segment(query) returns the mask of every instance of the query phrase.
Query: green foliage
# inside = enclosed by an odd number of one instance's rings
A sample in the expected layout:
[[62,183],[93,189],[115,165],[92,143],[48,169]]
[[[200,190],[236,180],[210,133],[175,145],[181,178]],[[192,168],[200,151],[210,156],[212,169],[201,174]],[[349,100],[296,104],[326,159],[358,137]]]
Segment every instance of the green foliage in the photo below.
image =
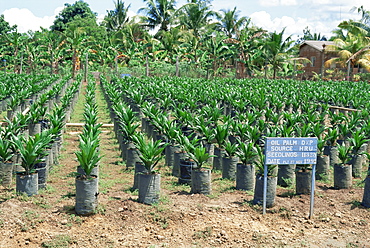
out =
[[318,150],[318,154],[321,155],[323,154],[325,145],[325,140],[320,138],[318,138],[317,146]]
[[343,145],[339,145],[337,146],[338,152],[338,157],[342,165],[343,164],[347,164],[351,158],[350,155],[350,154],[353,148],[353,146],[349,146],[347,147],[344,143]]
[[2,162],[6,162],[10,161],[13,156],[12,147],[12,142],[8,139],[2,136],[4,135],[0,134],[0,161]]
[[198,131],[203,134],[203,140],[209,144],[213,143],[213,142],[215,139],[215,133],[214,129],[209,128],[208,126],[203,124],[204,123],[200,123],[200,125],[196,127]]
[[209,158],[214,157],[215,157],[214,155],[210,155],[210,154],[206,152],[206,148],[201,145],[196,147],[195,147],[191,153],[189,153],[190,157],[195,161],[197,165],[196,169],[201,169],[204,164],[206,163]]
[[227,141],[224,148],[227,156],[228,157],[230,158],[235,156],[237,154],[238,148],[238,144],[236,143],[233,144],[229,141]]
[[239,145],[238,149],[236,153],[240,160],[243,164],[250,164],[258,154],[256,149],[253,144],[254,143],[249,142],[249,143],[240,142]]
[[16,149],[19,153],[22,160],[21,166],[25,169],[25,174],[29,174],[33,172],[35,164],[41,162],[43,157],[47,155],[45,148],[49,147],[50,142],[52,141],[50,135],[49,136],[45,130],[41,133],[37,134],[34,136],[29,136],[28,139],[23,136],[17,137],[13,137],[13,143]]
[[[262,148],[260,146],[256,146],[257,152],[258,160],[253,163],[256,165],[256,174],[259,175],[264,175],[264,171],[265,155]],[[270,176],[276,176],[274,169],[279,165],[267,165],[267,175]]]
[[362,146],[363,145],[369,141],[369,139],[366,139],[366,137],[364,133],[363,134],[361,130],[358,130],[352,133],[352,137],[348,138],[348,139],[353,147],[352,152],[353,150],[353,153],[357,154]]
[[74,152],[76,156],[80,166],[82,167],[85,172],[87,176],[89,176],[94,167],[98,166],[98,162],[100,161],[101,157],[98,152],[99,145],[99,141],[96,139],[88,139],[86,140],[82,138],[81,137],[79,146],[80,150]]
[[92,12],[87,2],[81,1],[77,1],[73,4],[66,3],[64,8],[54,21],[52,27],[51,25],[51,30],[54,31],[63,31],[67,29],[67,24],[77,19],[86,19],[84,18],[92,19],[96,22],[96,16],[97,14]]
[[153,141],[153,139],[150,139],[147,143],[144,137],[141,133],[136,134],[138,135],[133,136],[133,140],[136,147],[139,150],[140,154],[140,158],[143,163],[149,174],[153,174],[156,173],[155,167],[156,167],[158,163],[163,157],[162,153],[165,148],[166,144],[165,146],[160,140]]
[[14,31],[17,27],[16,25],[12,26],[10,26],[10,24],[6,21],[5,21],[3,13],[1,16],[0,14],[0,35]]
[[327,134],[325,138],[326,142],[327,145],[331,146],[335,146],[337,145],[337,141],[339,136],[338,131],[336,128],[328,128],[327,130]]
[[129,22],[129,18],[128,13],[130,6],[125,7],[125,3],[120,0],[117,0],[117,2],[115,2],[115,9],[113,10],[107,11],[107,16],[105,16],[104,20],[104,24],[106,27],[108,31],[119,31],[125,28],[123,26]]
[[86,93],[86,102],[84,107],[84,111],[83,115],[85,124],[82,132],[79,136],[79,150],[75,152],[79,164],[86,174],[89,177],[94,167],[97,167],[100,160],[102,158],[99,153],[99,147],[100,143],[99,138],[99,134],[101,133],[100,128],[103,124],[97,123],[98,119],[97,106],[95,100],[95,82],[89,81],[87,86]]
[[226,141],[228,133],[228,125],[224,124],[226,125],[217,125],[215,131],[215,138],[219,147],[222,148],[226,145]]

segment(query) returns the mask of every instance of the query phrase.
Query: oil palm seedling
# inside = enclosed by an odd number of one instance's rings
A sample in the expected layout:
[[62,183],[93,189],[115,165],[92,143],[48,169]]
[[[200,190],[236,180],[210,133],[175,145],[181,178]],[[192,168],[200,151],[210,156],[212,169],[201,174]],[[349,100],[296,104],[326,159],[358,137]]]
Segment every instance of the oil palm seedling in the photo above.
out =
[[[262,148],[256,145],[258,159],[255,163],[256,167],[256,180],[254,193],[253,204],[263,204],[263,192],[264,184],[265,156]],[[266,203],[266,207],[272,207],[275,203],[276,190],[277,182],[276,171],[277,165],[267,165],[267,188]]]
[[195,193],[206,194],[206,195],[211,194],[211,169],[209,168],[205,168],[204,165],[207,165],[207,161],[212,157],[215,156],[208,153],[207,154],[206,148],[201,144],[192,149],[189,153],[190,158],[193,159],[196,164],[196,167],[191,170],[191,193]]
[[338,158],[337,141],[339,136],[338,131],[336,128],[328,128],[327,131],[327,135],[326,133],[325,139],[327,147],[327,153],[325,153],[329,155],[330,165],[330,166],[334,166],[334,164],[338,163]]
[[255,179],[255,167],[254,163],[256,160],[257,155],[257,151],[254,146],[251,142],[247,143],[243,142],[239,142],[239,145],[236,154],[241,162],[237,164],[236,173],[236,189],[250,191],[254,189]]
[[226,142],[228,135],[228,128],[229,128],[227,124],[222,124],[224,125],[217,125],[215,131],[215,139],[217,143],[217,145],[214,150],[214,155],[216,156],[213,161],[213,170],[222,170],[222,159],[225,153],[225,149]]
[[347,146],[343,144],[344,145],[338,145],[338,155],[339,161],[334,166],[334,187],[340,189],[346,188],[350,188],[352,185],[352,166],[349,162],[351,158],[350,156],[353,148],[352,146]]
[[160,174],[156,167],[157,167],[159,162],[163,157],[162,153],[165,148],[160,140],[155,141],[152,139],[146,140],[143,134],[139,133],[134,136],[134,143],[136,147],[140,153],[140,158],[146,170],[146,172],[138,175],[138,184],[139,194],[138,201],[142,203],[149,204],[157,203],[159,201],[160,191]]
[[329,156],[324,154],[325,142],[325,140],[321,138],[318,138],[317,149],[318,151],[317,156],[317,160],[315,176],[316,179],[319,180],[327,178],[329,175],[330,165],[329,160]]
[[46,150],[49,146],[51,142],[51,138],[46,131],[26,138],[23,136],[17,137],[13,137],[12,141],[15,148],[19,154],[21,159],[21,167],[25,170],[17,172],[16,183],[16,191],[20,193],[25,193],[30,196],[38,193],[39,183],[46,183],[47,173],[47,168],[43,167],[39,168],[36,168],[36,165],[42,162],[44,157],[47,155]]
[[222,159],[222,178],[233,180],[235,180],[237,163],[239,162],[239,157],[237,156],[238,144],[233,144],[229,141],[227,141],[225,145],[225,155]]
[[99,137],[101,124],[98,123],[97,112],[97,107],[94,94],[95,88],[95,83],[91,81],[87,84],[86,102],[84,108],[84,113],[83,115],[85,124],[82,132],[79,136],[79,150],[76,151],[75,154],[79,163],[77,170],[78,173],[75,179],[76,193],[75,211],[79,215],[89,215],[94,213],[98,204],[98,166],[101,158],[99,148]]
[[362,172],[363,160],[365,157],[361,155],[366,151],[368,139],[366,139],[365,134],[361,131],[363,130],[357,130],[353,132],[350,138],[348,138],[348,140],[352,147],[352,158],[350,162],[352,165],[352,176],[356,178],[362,177],[361,176]]
[[12,159],[13,155],[12,148],[12,141],[3,136],[3,130],[1,130],[0,135],[0,181],[1,185],[7,188],[11,185],[12,181],[13,165]]

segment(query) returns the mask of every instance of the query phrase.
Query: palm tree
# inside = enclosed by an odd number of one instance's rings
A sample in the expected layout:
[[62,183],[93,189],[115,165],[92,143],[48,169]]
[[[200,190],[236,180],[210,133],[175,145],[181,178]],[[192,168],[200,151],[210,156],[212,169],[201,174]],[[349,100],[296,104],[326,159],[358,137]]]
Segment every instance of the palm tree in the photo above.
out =
[[186,33],[182,31],[179,27],[173,27],[175,28],[171,28],[168,32],[162,32],[160,41],[162,46],[164,50],[168,52],[168,56],[173,62],[177,59],[174,57],[178,56],[181,50],[181,44],[183,44],[186,39]]
[[334,39],[335,45],[330,46],[328,47],[338,53],[338,57],[333,58],[325,62],[325,67],[329,67],[334,64],[338,64],[343,68],[348,67],[347,72],[347,78],[349,81],[351,69],[357,66],[361,66],[366,69],[370,71],[370,42],[369,37],[367,37],[368,32],[364,28],[360,27],[358,22],[350,21],[344,21],[337,26],[341,29],[336,31],[337,37]]
[[221,9],[222,15],[217,18],[219,22],[218,27],[218,29],[225,33],[226,36],[230,38],[233,37],[237,37],[239,33],[241,28],[247,23],[248,19],[247,17],[243,17],[239,18],[239,11],[236,10],[235,6],[233,10],[227,9],[229,10]]
[[197,51],[199,47],[199,42],[202,30],[204,32],[211,27],[210,22],[211,18],[217,16],[217,13],[210,9],[210,0],[187,0],[190,2],[184,5],[176,11],[175,15],[179,15],[179,21],[181,29],[187,30],[191,33],[193,37],[188,39],[188,43],[191,47],[193,55],[194,54],[193,58],[194,62],[198,63],[198,56]]
[[365,10],[363,6],[363,5],[359,7],[354,7],[350,10],[355,11],[357,11],[357,13],[361,14],[361,21],[365,23],[365,24],[370,22],[370,11]]
[[279,33],[274,32],[269,34],[265,42],[264,48],[265,50],[266,62],[272,67],[273,71],[273,77],[275,80],[277,72],[277,71],[282,68],[283,64],[287,63],[290,55],[293,49],[292,43],[291,36],[284,38],[284,33],[285,29],[284,29]]
[[114,10],[107,11],[107,15],[104,19],[104,23],[108,31],[119,31],[123,29],[125,25],[129,22],[128,11],[130,7],[130,5],[126,6],[125,8],[125,3],[120,0],[116,0],[118,1],[113,3],[116,5]]
[[216,17],[217,13],[211,10],[210,0],[189,0],[190,2],[181,7],[176,13],[179,12],[179,17],[180,25],[185,29],[191,31],[194,36],[199,40],[201,29],[205,30],[209,23],[212,17]]
[[175,9],[175,0],[144,0],[144,1],[147,5],[147,7],[139,9],[139,13],[144,12],[146,16],[147,26],[152,29],[159,26],[159,29],[156,35],[156,37],[163,31],[167,32],[169,29],[171,22]]

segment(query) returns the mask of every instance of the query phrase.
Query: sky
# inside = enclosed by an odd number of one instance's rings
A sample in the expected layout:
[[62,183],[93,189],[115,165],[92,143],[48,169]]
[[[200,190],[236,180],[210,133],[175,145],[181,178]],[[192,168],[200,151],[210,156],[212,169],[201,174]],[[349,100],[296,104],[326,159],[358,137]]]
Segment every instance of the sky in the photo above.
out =
[[[303,31],[307,26],[311,31],[311,33],[319,33],[329,38],[333,30],[337,28],[338,24],[342,21],[351,19],[358,20],[361,16],[357,13],[350,10],[354,7],[358,7],[363,6],[366,10],[370,10],[370,0],[260,0],[213,0],[211,8],[216,11],[223,9],[227,10],[236,7],[239,11],[239,16],[243,16],[250,17],[252,21],[256,26],[261,27],[271,32],[275,31],[280,32],[285,28],[285,34],[297,38],[303,35]],[[51,26],[56,16],[63,8],[65,3],[73,4],[77,0],[0,0],[0,14],[3,14],[6,21],[12,25],[17,24],[19,32],[23,32],[40,30],[40,26],[47,28]],[[92,11],[98,13],[98,19],[102,20],[108,10],[114,10],[114,0],[85,0],[89,5]],[[130,5],[130,9],[131,15],[135,15],[140,7],[145,7],[145,3],[141,0],[123,0],[126,6]],[[186,0],[177,0],[177,7],[186,3]]]

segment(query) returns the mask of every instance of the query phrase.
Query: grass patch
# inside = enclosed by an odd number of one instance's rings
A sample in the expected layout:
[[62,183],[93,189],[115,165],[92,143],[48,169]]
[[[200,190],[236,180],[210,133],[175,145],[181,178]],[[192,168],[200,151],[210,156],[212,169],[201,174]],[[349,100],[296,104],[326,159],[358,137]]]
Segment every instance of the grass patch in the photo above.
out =
[[134,196],[138,196],[138,189],[135,189],[131,187],[123,191],[126,193],[130,194]]
[[43,242],[42,245],[42,247],[49,248],[68,248],[70,244],[74,243],[73,242],[72,238],[68,235],[62,234],[64,235],[58,235],[52,238],[52,240]]
[[76,196],[77,195],[73,192],[67,192],[67,194],[63,195],[62,196],[63,199],[70,198],[72,198]]
[[353,187],[356,188],[364,188],[365,181],[364,180],[360,178],[355,178],[357,179],[353,179]]
[[107,180],[109,179],[105,179],[103,180],[99,180],[99,189],[100,193],[105,194],[116,185],[118,184],[122,184],[123,183],[121,179],[115,179]]
[[204,230],[202,230],[194,232],[193,237],[195,239],[206,239],[212,236],[213,228],[211,226],[207,226]]
[[48,201],[47,199],[43,198],[32,198],[32,202],[36,205],[42,208],[46,209],[50,209],[52,206]]
[[[186,184],[181,184],[176,181],[172,180],[170,181],[168,181],[164,182],[163,187],[165,189],[170,190],[168,191],[181,192],[190,192],[190,185]],[[176,179],[177,181],[177,178]]]
[[235,180],[225,179],[221,178],[217,178],[213,180],[213,187],[211,188],[215,189],[215,191],[220,193],[229,192],[234,192],[235,190]]

